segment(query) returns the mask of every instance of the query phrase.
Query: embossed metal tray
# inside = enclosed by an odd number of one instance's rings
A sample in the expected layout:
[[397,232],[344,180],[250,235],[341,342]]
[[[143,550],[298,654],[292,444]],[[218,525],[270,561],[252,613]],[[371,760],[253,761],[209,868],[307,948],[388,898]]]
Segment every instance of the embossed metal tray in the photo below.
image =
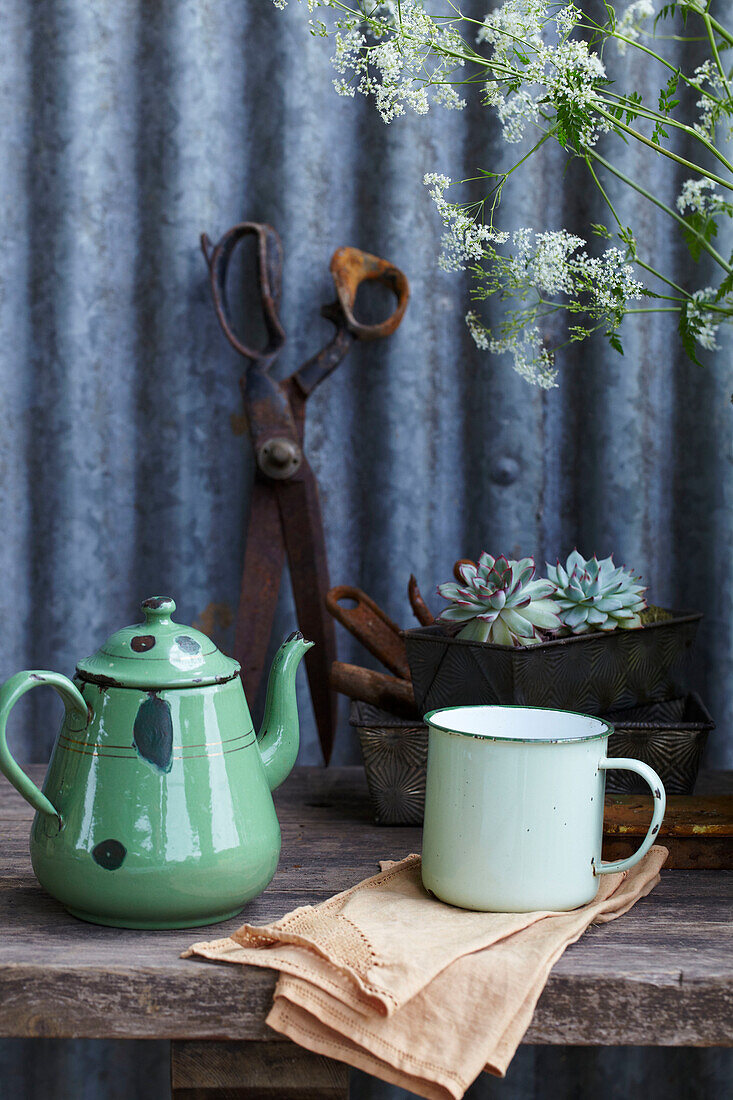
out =
[[[646,706],[610,712],[605,716],[614,726],[614,732],[609,739],[608,754],[615,757],[630,757],[644,761],[659,774],[668,795],[692,794],[709,733],[716,725],[697,694],[693,693],[684,697]],[[611,770],[606,775],[606,789],[608,793],[647,794],[649,790],[643,780],[632,772]]]
[[417,706],[422,713],[445,706],[472,704],[515,704],[572,710],[599,716],[614,708],[628,708],[681,697],[686,691],[685,675],[701,613],[673,611],[671,619],[647,624],[640,629],[597,632],[554,639],[525,648],[474,642],[448,635],[440,624],[403,631]]
[[[351,707],[350,724],[358,730],[368,786],[374,809],[376,823],[386,825],[421,824],[423,820],[428,739],[428,727],[416,720],[402,719],[365,703],[353,701]],[[609,756],[631,756],[648,763],[661,777],[668,794],[692,794],[708,735],[715,723],[697,694],[689,695],[668,701],[609,713],[606,717],[614,724],[614,732],[609,741]],[[608,771],[606,779],[607,793],[646,794],[648,789],[641,779],[628,772]]]
[[403,719],[364,702],[351,701],[350,724],[358,729],[367,782],[377,825],[423,824],[428,741],[428,727],[417,719]]

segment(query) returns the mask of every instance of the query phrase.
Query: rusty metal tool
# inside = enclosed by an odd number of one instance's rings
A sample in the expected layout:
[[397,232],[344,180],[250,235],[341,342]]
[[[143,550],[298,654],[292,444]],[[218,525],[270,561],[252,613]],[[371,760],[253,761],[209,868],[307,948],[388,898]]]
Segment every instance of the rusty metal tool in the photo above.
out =
[[416,577],[411,573],[408,585],[408,597],[414,614],[420,624],[424,626],[435,624],[435,618],[425,602],[420,591]]
[[411,683],[407,680],[335,660],[331,670],[331,686],[337,691],[353,699],[362,701],[402,717],[415,718],[419,716]]
[[[331,589],[326,595],[325,601],[328,611],[387,668],[396,676],[407,680],[411,679],[405,644],[400,629],[372,599],[362,590],[354,586],[342,585]],[[348,606],[349,602],[356,606]]]
[[[321,314],[336,327],[332,338],[324,348],[284,380],[274,380],[269,373],[287,338],[279,318],[282,268],[282,246],[277,232],[269,225],[246,221],[231,228],[215,246],[204,233],[200,241],[209,269],[215,312],[227,339],[248,364],[240,381],[246,420],[255,455],[256,469],[247,533],[239,608],[236,622],[234,656],[240,661],[246,694],[254,700],[262,677],[284,562],[288,558],[299,627],[305,636],[316,643],[305,659],[319,738],[326,763],[330,757],[335,731],[335,698],[329,687],[330,668],[336,654],[333,622],[326,612],[324,598],[329,586],[326,552],[317,482],[303,450],[307,398],[343,359],[355,340],[376,340],[395,332],[408,305],[409,285],[403,273],[388,262],[354,248],[339,248],[332,257],[330,268],[336,291],[336,301],[321,308]],[[227,297],[227,271],[238,245],[251,236],[256,240],[260,300],[266,336],[263,348],[248,347],[235,333]],[[398,303],[393,313],[379,324],[365,324],[355,319],[354,308],[359,286],[373,280],[391,289]]]

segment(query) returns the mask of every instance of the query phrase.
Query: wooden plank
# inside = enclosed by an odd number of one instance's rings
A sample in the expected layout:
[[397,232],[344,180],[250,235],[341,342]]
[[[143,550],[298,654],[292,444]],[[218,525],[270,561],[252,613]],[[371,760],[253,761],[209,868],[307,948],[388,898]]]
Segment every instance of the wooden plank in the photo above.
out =
[[[661,837],[660,842],[670,851],[666,866],[668,870],[733,870],[733,838],[719,838],[699,839],[694,837],[672,838]],[[614,860],[625,859],[638,849],[640,841],[611,836],[604,837],[602,853],[604,860]]]
[[[284,838],[280,867],[270,887],[233,921],[203,929],[150,933],[88,926],[67,915],[35,882],[27,852],[31,810],[7,784],[0,785],[0,926],[4,930],[0,952],[0,1036],[262,1040],[271,1035],[263,1021],[271,1003],[275,975],[266,969],[242,968],[177,957],[193,941],[226,935],[245,920],[262,924],[301,904],[316,903],[376,872],[378,858],[399,858],[420,848],[420,829],[375,827],[361,768],[297,770],[276,795]],[[664,872],[659,887],[618,922],[591,929],[558,961],[540,1001],[526,1041],[543,1043],[726,1044],[733,1042],[733,923],[730,919],[733,884],[732,872]],[[37,781],[43,768],[29,769]]]
[[280,1040],[259,1043],[245,1042],[174,1042],[171,1046],[171,1078],[172,1100],[289,1100],[347,1100],[349,1084],[348,1069],[346,1065],[312,1053],[290,1042]]
[[[694,796],[668,796],[664,818],[659,835],[660,842],[667,837],[722,838],[733,840],[733,795]],[[652,795],[608,795],[605,802],[604,825],[604,836],[633,836],[644,837],[652,817]]]
[[[554,971],[540,999],[524,1042],[532,1045],[653,1046],[714,1046],[733,1047],[733,991],[730,985],[722,986],[688,980],[683,970],[671,966],[667,974],[650,976],[644,969],[644,960],[640,959],[638,980],[627,974],[616,978],[608,974],[600,984],[595,976],[584,978],[576,973],[567,978]],[[672,957],[674,953],[668,944],[667,949]]]
[[[716,795],[670,796],[658,840],[669,849],[668,869],[733,869],[733,793]],[[626,858],[634,852],[646,834],[652,815],[652,795],[611,795],[606,797],[604,823],[603,858],[609,860]]]

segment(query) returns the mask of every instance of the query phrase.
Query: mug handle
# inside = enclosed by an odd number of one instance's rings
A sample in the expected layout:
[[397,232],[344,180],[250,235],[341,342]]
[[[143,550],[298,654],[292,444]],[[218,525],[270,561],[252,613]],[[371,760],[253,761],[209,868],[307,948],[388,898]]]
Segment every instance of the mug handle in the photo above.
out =
[[85,726],[90,722],[90,709],[77,687],[66,677],[58,673],[40,670],[20,672],[9,678],[0,688],[0,771],[35,810],[56,818],[61,826],[61,816],[51,802],[22,770],[10,753],[6,739],[6,724],[11,709],[20,698],[34,687],[45,685],[52,686],[62,698],[67,714],[76,713],[83,718]]
[[601,770],[620,769],[636,772],[648,783],[653,795],[653,816],[647,833],[639,849],[627,859],[609,862],[602,862],[598,868],[594,868],[594,874],[598,875],[625,871],[635,865],[646,853],[652,845],[661,826],[666,808],[666,794],[661,780],[653,769],[641,761],[631,758],[603,758],[598,765]]

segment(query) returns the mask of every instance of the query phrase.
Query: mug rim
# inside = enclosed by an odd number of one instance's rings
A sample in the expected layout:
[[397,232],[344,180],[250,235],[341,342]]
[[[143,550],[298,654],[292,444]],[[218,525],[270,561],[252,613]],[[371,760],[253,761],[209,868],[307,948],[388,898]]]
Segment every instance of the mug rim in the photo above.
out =
[[[519,704],[467,704],[433,709],[423,716],[423,721],[434,729],[454,736],[467,737],[481,741],[532,744],[543,744],[578,743],[608,738],[614,731],[614,726],[604,719],[580,712],[554,708],[527,706]],[[523,710],[551,714],[571,715],[589,720],[601,726],[601,731],[580,736],[562,737],[512,737],[487,734],[473,733],[463,730],[457,730],[433,721],[436,715],[479,709],[494,711],[504,710],[517,711]]]

